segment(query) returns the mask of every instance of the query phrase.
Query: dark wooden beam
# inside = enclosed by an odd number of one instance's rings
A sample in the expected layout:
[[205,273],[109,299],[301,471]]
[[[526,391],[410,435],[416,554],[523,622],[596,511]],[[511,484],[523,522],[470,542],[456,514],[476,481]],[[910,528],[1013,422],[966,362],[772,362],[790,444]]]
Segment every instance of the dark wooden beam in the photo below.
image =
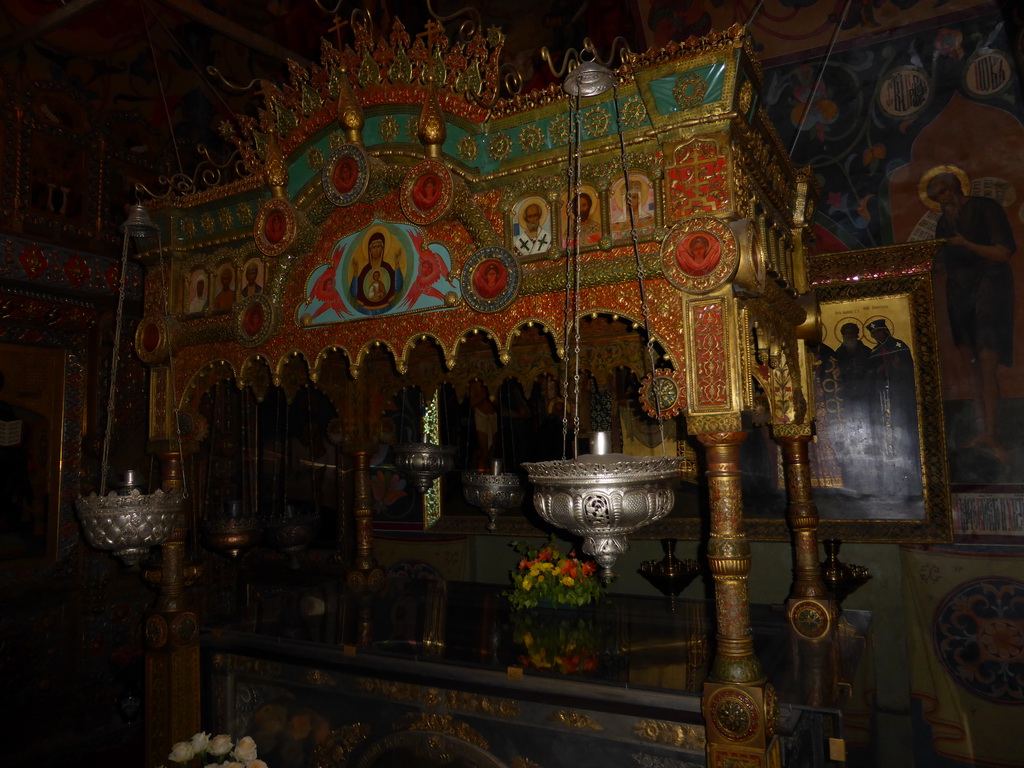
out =
[[163,5],[178,12],[207,27],[246,46],[252,50],[283,61],[292,60],[303,66],[308,68],[310,63],[307,59],[267,38],[257,34],[205,8],[194,0],[157,0]]
[[83,14],[100,7],[109,0],[71,0],[71,1],[18,32],[0,41],[0,51],[6,53],[21,47],[25,42],[30,42],[64,26]]

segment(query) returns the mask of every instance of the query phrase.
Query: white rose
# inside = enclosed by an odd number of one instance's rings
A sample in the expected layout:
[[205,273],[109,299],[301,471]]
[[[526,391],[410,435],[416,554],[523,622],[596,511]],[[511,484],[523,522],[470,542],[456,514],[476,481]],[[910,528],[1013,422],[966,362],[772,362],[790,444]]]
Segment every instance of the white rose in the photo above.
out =
[[210,735],[205,732],[199,732],[194,735],[191,740],[191,745],[195,754],[203,754],[209,749],[210,741]]
[[226,734],[219,734],[210,740],[208,748],[210,754],[216,756],[222,756],[227,754],[234,746],[230,736]]
[[172,762],[185,763],[189,761],[195,756],[195,752],[190,742],[181,741],[173,745],[172,750],[168,757]]
[[257,758],[257,749],[255,741],[250,737],[246,736],[239,740],[236,746],[233,754],[236,759],[248,764]]

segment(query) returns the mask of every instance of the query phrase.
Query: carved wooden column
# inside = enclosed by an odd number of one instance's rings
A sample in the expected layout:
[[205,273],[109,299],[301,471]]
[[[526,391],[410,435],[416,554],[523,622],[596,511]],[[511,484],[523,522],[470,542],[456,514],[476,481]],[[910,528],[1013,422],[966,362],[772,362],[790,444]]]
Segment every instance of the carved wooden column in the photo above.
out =
[[697,435],[705,450],[709,491],[711,524],[708,557],[714,582],[717,623],[717,648],[710,675],[703,688],[702,707],[706,723],[707,759],[709,768],[729,765],[772,766],[779,764],[778,743],[772,740],[779,711],[774,689],[765,683],[765,675],[753,649],[747,580],[750,568],[750,549],[744,533],[739,448],[747,434],[741,431]]
[[[195,613],[186,607],[184,591],[201,573],[201,566],[186,564],[184,546],[189,523],[183,519],[181,524],[161,547],[160,567],[145,571],[145,579],[159,588],[156,607],[146,615],[144,627],[145,669],[145,732],[147,765],[163,765],[173,743],[186,739],[200,730],[200,697],[201,687],[198,638],[199,622]],[[162,489],[166,492],[183,490],[182,456],[178,452],[159,453],[162,472]]]
[[358,613],[358,646],[367,648],[372,642],[372,604],[375,596],[384,585],[384,571],[375,558],[373,547],[372,520],[373,509],[370,482],[370,458],[377,445],[358,444],[349,449],[353,459],[353,510],[355,522],[355,554],[353,567],[346,572],[346,584],[356,598]]
[[778,425],[773,428],[775,438],[781,447],[788,503],[787,520],[791,531],[794,562],[794,580],[787,603],[787,615],[794,629],[800,636],[813,640],[827,636],[836,615],[834,602],[830,599],[822,577],[818,557],[817,530],[819,519],[812,493],[808,446],[811,439],[809,427],[790,427],[786,425]]

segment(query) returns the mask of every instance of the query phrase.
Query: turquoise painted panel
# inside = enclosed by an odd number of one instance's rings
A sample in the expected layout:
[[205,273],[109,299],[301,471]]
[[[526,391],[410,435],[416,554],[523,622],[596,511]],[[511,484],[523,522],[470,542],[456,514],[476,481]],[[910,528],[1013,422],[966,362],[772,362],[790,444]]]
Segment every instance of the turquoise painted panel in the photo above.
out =
[[[715,62],[708,65],[688,70],[652,81],[650,89],[655,101],[659,114],[666,115],[685,110],[678,103],[674,92],[677,85],[684,81],[688,76],[695,75],[704,86],[701,102],[693,107],[714,103],[722,98],[726,69],[726,62]],[[696,93],[692,87],[687,87],[687,93]]]
[[287,189],[289,197],[294,199],[314,178],[318,177],[320,173],[319,169],[314,170],[306,160],[310,151],[315,148],[319,149],[325,159],[331,154],[329,143],[330,134],[328,133],[314,143],[305,145],[303,153],[292,158],[292,164],[289,168],[289,181]]

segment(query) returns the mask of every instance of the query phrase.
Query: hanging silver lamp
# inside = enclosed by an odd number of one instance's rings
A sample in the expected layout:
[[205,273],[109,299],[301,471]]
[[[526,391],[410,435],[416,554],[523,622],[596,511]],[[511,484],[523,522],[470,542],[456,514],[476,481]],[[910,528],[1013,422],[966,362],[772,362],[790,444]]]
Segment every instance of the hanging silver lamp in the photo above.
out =
[[610,580],[613,575],[612,567],[620,555],[629,549],[628,535],[668,514],[674,505],[674,485],[678,477],[678,459],[639,457],[616,453],[607,453],[607,433],[600,432],[591,441],[591,453],[578,456],[574,459],[524,463],[530,482],[534,484],[534,505],[540,516],[549,523],[583,538],[583,551],[594,558],[601,567],[603,580]]
[[502,463],[500,459],[493,459],[491,472],[463,472],[462,477],[463,495],[467,503],[483,510],[490,520],[485,527],[490,533],[497,530],[496,517],[503,512],[521,505],[524,494],[523,484],[517,474],[502,472]]
[[183,496],[180,492],[163,493],[160,489],[151,494],[143,494],[137,483],[137,474],[129,469],[123,475],[119,487],[104,496],[93,493],[86,497],[78,496],[76,504],[83,535],[88,543],[95,549],[111,552],[129,566],[136,565],[151,547],[162,543],[170,536],[177,524]]
[[417,488],[420,493],[426,493],[435,479],[451,470],[454,464],[456,450],[455,446],[440,446],[425,442],[405,443],[394,446],[394,463],[399,472]]
[[100,493],[77,497],[76,506],[84,538],[93,548],[111,552],[129,566],[137,564],[150,548],[166,541],[178,524],[184,494],[180,491],[143,493],[137,471],[125,470],[111,493],[106,493],[115,406],[116,382],[122,332],[128,261],[128,246],[130,239],[158,235],[159,231],[143,205],[133,205],[128,220],[120,227],[123,234],[121,269],[121,282],[115,319],[115,333],[110,375],[106,420],[106,429],[101,462]]
[[[655,458],[609,453],[609,433],[596,431],[591,438],[590,453],[553,461],[523,463],[530,481],[534,484],[534,504],[540,516],[549,523],[583,538],[583,550],[600,564],[602,577],[607,583],[613,576],[612,568],[618,557],[629,548],[628,534],[669,514],[674,504],[674,486],[677,481],[679,460],[674,457]],[[569,96],[570,137],[567,170],[571,199],[576,199],[581,191],[582,169],[580,100],[616,90],[616,77],[605,62],[598,61],[591,41],[586,40],[583,55],[570,51],[565,60],[563,89]],[[569,217],[569,246],[566,258],[566,347],[573,350],[565,362],[564,397],[569,397],[569,366],[577,369],[573,387],[573,438],[579,436],[579,331],[580,219],[578,209],[574,221]],[[633,214],[629,209],[629,221],[650,365],[653,372],[655,365],[649,313],[644,291],[644,275]],[[624,182],[629,183],[628,158],[619,115],[617,94],[613,94]],[[566,407],[563,411],[563,435],[570,434]],[[551,67],[550,57],[545,50],[542,55]]]

